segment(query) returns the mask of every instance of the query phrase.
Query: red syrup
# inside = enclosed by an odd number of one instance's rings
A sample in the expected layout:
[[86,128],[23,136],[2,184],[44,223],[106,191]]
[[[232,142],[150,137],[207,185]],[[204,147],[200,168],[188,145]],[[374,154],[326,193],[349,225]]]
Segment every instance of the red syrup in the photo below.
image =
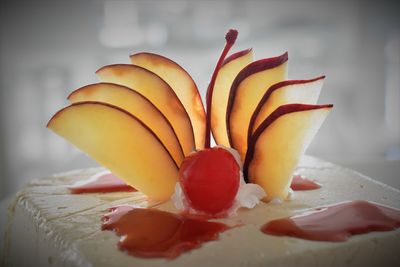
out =
[[313,212],[286,218],[271,221],[261,227],[261,231],[267,234],[279,236],[288,236],[317,241],[328,241],[335,242],[346,241],[350,236],[360,234],[376,231],[390,231],[400,227],[400,210],[365,201],[358,200],[356,201],[345,202],[322,208],[317,209]]
[[126,251],[128,254],[139,257],[163,257],[171,259],[177,257],[182,253],[189,250],[200,247],[202,243],[213,240],[217,240],[220,233],[229,229],[230,227],[224,224],[216,222],[210,222],[204,219],[189,217],[155,209],[136,208],[132,206],[124,205],[115,207],[110,209],[110,213],[106,214],[102,217],[102,230],[111,230],[121,237],[118,246],[122,251]]
[[134,188],[128,185],[122,180],[111,173],[101,173],[94,176],[82,184],[75,185],[69,188],[72,194],[93,193],[100,193],[121,192],[132,192],[136,191]]
[[318,189],[321,188],[321,185],[312,180],[311,180],[300,175],[294,175],[292,181],[291,185],[291,189],[295,191],[312,190]]

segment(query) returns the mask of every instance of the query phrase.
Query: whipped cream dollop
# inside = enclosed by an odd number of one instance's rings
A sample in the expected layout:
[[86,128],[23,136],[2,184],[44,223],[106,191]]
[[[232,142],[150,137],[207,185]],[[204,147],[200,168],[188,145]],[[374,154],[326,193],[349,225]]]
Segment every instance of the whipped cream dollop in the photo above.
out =
[[[266,197],[266,194],[262,187],[256,184],[250,183],[245,183],[242,169],[243,165],[242,164],[239,153],[234,149],[223,146],[216,146],[226,150],[231,153],[236,161],[240,168],[240,179],[239,188],[233,203],[229,209],[225,211],[223,215],[228,216],[235,215],[239,208],[246,208],[250,209],[255,207],[259,203],[262,198]],[[175,186],[175,191],[171,198],[175,206],[179,210],[184,210],[192,214],[200,214],[202,213],[190,207],[188,200],[187,200],[179,182],[177,182]]]

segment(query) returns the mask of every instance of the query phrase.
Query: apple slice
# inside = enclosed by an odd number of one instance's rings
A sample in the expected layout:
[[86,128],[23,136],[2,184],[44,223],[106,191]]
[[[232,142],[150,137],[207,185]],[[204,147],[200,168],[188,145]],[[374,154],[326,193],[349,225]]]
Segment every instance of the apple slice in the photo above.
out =
[[289,80],[280,82],[273,85],[267,90],[256,108],[250,120],[248,131],[248,141],[253,133],[266,118],[277,108],[282,105],[293,103],[312,104],[316,104],[325,78],[325,76],[321,76],[316,78],[308,80]]
[[142,52],[129,56],[132,64],[140,66],[154,72],[167,82],[175,92],[188,113],[193,126],[196,148],[200,149],[204,148],[205,140],[205,125],[206,117],[205,112],[198,89],[191,76],[177,63],[163,56],[151,53]]
[[164,115],[146,98],[136,91],[124,86],[110,83],[98,83],[96,84],[91,84],[78,89],[71,93],[68,97],[69,101],[72,103],[88,101],[94,101],[106,103],[119,107],[127,111],[139,119],[155,133],[166,147],[176,163],[179,167],[184,158],[183,150],[171,125]]
[[188,114],[180,101],[169,85],[160,77],[156,74],[142,67],[128,64],[116,64],[103,67],[96,72],[102,82],[107,82],[114,83],[126,86],[140,93],[152,102],[165,116],[171,124],[182,146],[185,155],[187,155],[195,149],[195,143],[193,133],[193,129]]
[[251,49],[247,49],[233,54],[224,61],[223,65],[219,71],[216,79],[214,88],[213,92],[211,110],[211,128],[215,142],[219,145],[230,146],[227,133],[226,126],[226,116],[227,106],[229,95],[229,91],[231,87],[233,81],[239,72],[247,65],[253,60],[253,54]]
[[67,107],[56,113],[49,121],[47,127],[66,139],[90,156],[100,164],[105,167],[128,184],[142,192],[154,201],[168,200],[174,191],[174,187],[178,179],[178,167],[166,148],[154,133],[137,118],[123,109],[105,103],[95,102],[80,102]]
[[242,160],[244,159],[247,148],[247,136],[250,119],[253,113],[265,92],[270,86],[287,78],[287,66],[288,54],[284,53],[283,55],[277,57],[259,60],[251,63],[241,70],[233,82],[230,91],[226,116],[227,130],[230,146],[238,150]]
[[331,109],[333,105],[288,104],[279,107],[268,116],[261,124],[254,133],[250,141],[243,168],[245,179],[249,182],[255,183],[261,186],[267,194],[265,201],[269,201],[275,198],[286,199],[291,182],[293,173],[301,156],[302,156]]

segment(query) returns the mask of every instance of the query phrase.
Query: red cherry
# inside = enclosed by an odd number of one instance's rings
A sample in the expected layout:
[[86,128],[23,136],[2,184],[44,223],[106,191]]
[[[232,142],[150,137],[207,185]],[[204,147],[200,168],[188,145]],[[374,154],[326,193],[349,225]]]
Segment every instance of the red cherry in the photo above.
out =
[[195,210],[204,212],[208,214],[215,215],[224,211],[231,207],[233,203],[239,187],[240,173],[240,168],[231,153],[225,149],[216,147],[202,150],[194,153],[185,158],[181,165],[179,174],[182,190],[187,199],[190,206]]

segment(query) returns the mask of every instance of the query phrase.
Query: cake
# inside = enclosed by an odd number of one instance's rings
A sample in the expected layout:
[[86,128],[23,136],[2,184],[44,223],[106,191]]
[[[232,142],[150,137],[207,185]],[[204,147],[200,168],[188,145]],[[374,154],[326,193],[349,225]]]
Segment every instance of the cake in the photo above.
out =
[[[116,64],[103,67],[96,72],[102,82],[85,86],[72,92],[68,97],[71,104],[55,113],[46,126],[76,146],[105,168],[82,170],[33,181],[19,193],[10,208],[10,219],[5,242],[5,266],[180,266],[196,265],[219,266],[291,266],[328,265],[337,266],[394,265],[400,263],[399,256],[392,251],[400,242],[400,195],[398,191],[351,171],[315,158],[304,156],[305,151],[332,108],[332,104],[318,105],[317,101],[325,76],[304,80],[287,80],[288,53],[275,57],[252,61],[252,50],[248,49],[226,56],[238,37],[237,30],[229,30],[225,37],[226,43],[211,78],[207,91],[205,110],[196,85],[188,73],[174,61],[156,54],[140,53],[130,56],[131,64]],[[217,145],[211,148],[211,131]]]
[[[221,219],[217,221],[243,224],[242,226],[231,229],[221,234],[219,240],[204,243],[200,248],[191,250],[171,260],[133,257],[117,249],[118,237],[111,232],[100,230],[101,218],[109,207],[124,204],[132,204],[144,207],[148,205],[147,200],[140,192],[71,195],[68,188],[77,181],[84,180],[101,170],[95,168],[70,172],[32,181],[18,194],[10,209],[11,222],[6,241],[6,266],[144,266],[194,266],[198,265],[217,266],[373,266],[397,266],[400,262],[400,256],[396,251],[400,243],[400,230],[384,232],[375,232],[353,236],[344,242],[328,242],[312,241],[290,237],[280,237],[262,234],[260,230],[261,225],[272,219],[284,217],[334,203],[350,200],[362,199],[400,208],[400,191],[375,181],[356,172],[306,155],[298,166],[298,172],[318,181],[322,187],[316,190],[306,191],[296,191],[291,201],[287,201],[282,204],[262,203],[255,208],[239,210],[237,216]],[[176,212],[174,205],[170,201],[156,207],[160,209]]]

